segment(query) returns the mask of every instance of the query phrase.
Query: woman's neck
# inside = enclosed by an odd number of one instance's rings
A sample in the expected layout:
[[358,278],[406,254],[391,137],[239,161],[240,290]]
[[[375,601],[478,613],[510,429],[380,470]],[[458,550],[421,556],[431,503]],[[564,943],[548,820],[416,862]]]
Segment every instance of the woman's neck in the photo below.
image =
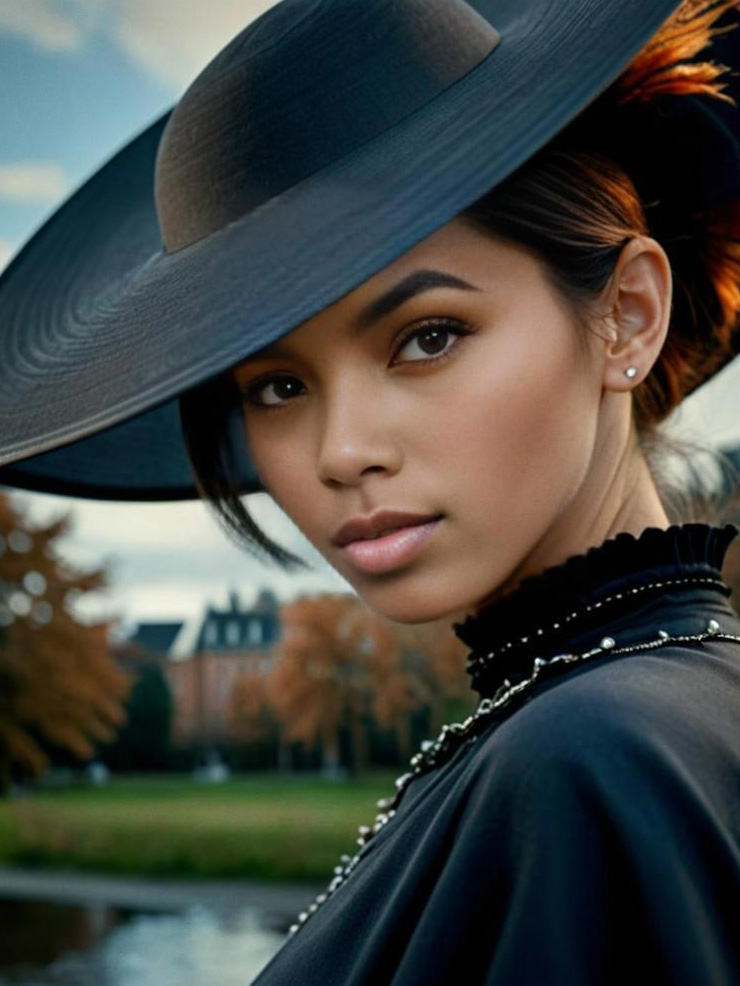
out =
[[633,447],[632,451],[614,470],[609,483],[603,486],[597,497],[588,488],[587,482],[565,511],[509,576],[488,594],[464,611],[464,615],[475,615],[483,608],[514,591],[524,578],[561,563],[571,556],[582,553],[623,531],[637,536],[648,527],[667,528],[670,523],[644,455],[638,448]]

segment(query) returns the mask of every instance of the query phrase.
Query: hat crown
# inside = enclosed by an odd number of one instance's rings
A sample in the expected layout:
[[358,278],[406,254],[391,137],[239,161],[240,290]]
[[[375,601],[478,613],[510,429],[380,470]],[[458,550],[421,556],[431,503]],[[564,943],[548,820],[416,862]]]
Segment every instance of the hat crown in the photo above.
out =
[[155,199],[163,242],[168,252],[174,252],[220,229],[382,133],[423,106],[476,67],[497,45],[501,36],[489,22],[462,0],[283,0],[237,34],[190,84],[172,113],[159,144],[155,173]]

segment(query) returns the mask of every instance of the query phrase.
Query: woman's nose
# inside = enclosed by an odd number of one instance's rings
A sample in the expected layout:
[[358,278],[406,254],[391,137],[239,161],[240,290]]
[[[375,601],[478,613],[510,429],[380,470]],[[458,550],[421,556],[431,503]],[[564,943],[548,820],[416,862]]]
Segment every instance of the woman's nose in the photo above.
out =
[[355,485],[366,473],[380,471],[394,473],[400,468],[402,457],[398,431],[398,418],[394,417],[392,408],[383,406],[375,388],[349,384],[332,395],[325,406],[317,452],[317,475],[322,482]]

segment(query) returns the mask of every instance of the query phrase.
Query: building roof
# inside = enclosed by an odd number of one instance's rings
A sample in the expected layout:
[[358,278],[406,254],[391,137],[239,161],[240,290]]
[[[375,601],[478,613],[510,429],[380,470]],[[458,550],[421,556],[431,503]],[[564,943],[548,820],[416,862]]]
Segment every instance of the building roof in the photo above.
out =
[[157,654],[168,655],[173,642],[177,636],[182,626],[182,622],[171,622],[163,623],[147,622],[138,624],[133,634],[129,637],[129,641],[138,645],[148,652]]
[[267,649],[278,639],[280,632],[277,598],[270,589],[261,589],[254,607],[243,608],[236,589],[230,589],[228,608],[224,610],[208,604],[203,611],[180,623],[141,623],[129,639],[152,652],[165,654],[172,660],[182,660],[202,651],[212,653]]

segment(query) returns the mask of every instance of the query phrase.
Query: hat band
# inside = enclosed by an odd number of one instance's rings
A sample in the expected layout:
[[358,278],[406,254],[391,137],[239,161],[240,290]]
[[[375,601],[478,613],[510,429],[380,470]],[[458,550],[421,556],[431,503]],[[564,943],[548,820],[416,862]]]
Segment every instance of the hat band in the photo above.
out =
[[162,133],[156,162],[155,196],[163,243],[171,254],[222,228],[393,127],[444,92],[482,62],[500,42],[500,32],[463,0],[349,0],[339,2],[284,0],[235,37],[186,90]]

